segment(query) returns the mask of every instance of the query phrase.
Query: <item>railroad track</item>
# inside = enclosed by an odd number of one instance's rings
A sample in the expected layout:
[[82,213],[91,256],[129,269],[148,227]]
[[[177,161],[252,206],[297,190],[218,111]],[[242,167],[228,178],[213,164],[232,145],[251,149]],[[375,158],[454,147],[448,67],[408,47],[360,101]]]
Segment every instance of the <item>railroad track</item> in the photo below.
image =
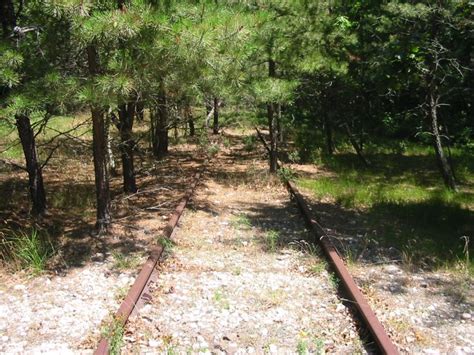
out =
[[[355,306],[363,323],[370,332],[377,345],[380,352],[386,354],[398,354],[398,350],[389,337],[385,330],[351,276],[336,248],[330,240],[324,230],[314,218],[308,205],[296,186],[292,181],[288,180],[285,183],[288,190],[295,199],[306,223],[315,237],[314,241],[320,245],[332,268],[341,280],[344,291]],[[260,131],[256,128],[257,135],[268,152],[269,150],[268,145]],[[281,166],[280,161],[277,165]]]
[[[165,246],[161,245],[152,246],[149,252],[149,257],[143,265],[138,275],[119,308],[114,317],[119,326],[125,326],[132,312],[137,310],[142,305],[146,302],[149,297],[150,280],[154,270],[164,251]],[[195,174],[193,182],[179,203],[168,222],[163,231],[162,237],[172,240],[172,236],[187,205],[201,179],[204,170],[207,163],[204,163],[203,167]],[[99,343],[97,348],[93,354],[104,355],[109,353],[109,340],[106,338],[102,338]]]
[[[370,332],[379,352],[386,354],[398,354],[397,350],[373,312],[349,273],[336,249],[327,236],[322,228],[312,216],[311,212],[306,202],[293,183],[289,180],[286,184],[287,189],[294,198],[315,242],[320,245],[329,262],[330,266],[341,280],[341,284],[349,301],[358,309],[358,320]],[[149,289],[153,272],[162,255],[164,247],[159,245],[152,248],[148,259],[143,266],[139,274],[116,314],[115,319],[123,325],[126,324],[131,314],[138,308],[149,300]],[[187,191],[169,221],[163,233],[164,237],[171,239],[180,218],[186,206],[201,178],[202,170],[195,175],[193,184]],[[109,346],[108,339],[102,338],[94,354],[109,354]],[[260,131],[257,130],[258,136],[267,148],[265,140]]]

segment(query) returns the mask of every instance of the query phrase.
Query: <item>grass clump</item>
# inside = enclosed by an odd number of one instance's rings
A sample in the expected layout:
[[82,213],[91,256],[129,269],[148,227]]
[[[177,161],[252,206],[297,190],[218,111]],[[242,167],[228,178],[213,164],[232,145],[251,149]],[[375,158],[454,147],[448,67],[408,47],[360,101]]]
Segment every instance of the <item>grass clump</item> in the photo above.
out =
[[252,227],[250,219],[243,213],[241,213],[234,217],[234,218],[231,223],[232,226],[237,229],[249,229]]
[[124,323],[121,319],[113,317],[115,318],[103,327],[102,326],[101,332],[102,336],[108,340],[109,344],[109,354],[113,355],[117,355],[121,354],[121,349],[123,345],[124,327]]
[[271,230],[267,232],[266,231],[265,238],[266,244],[269,251],[274,252],[275,252],[276,249],[278,245],[278,243],[280,239],[280,234],[277,232],[279,231]]
[[45,271],[49,259],[54,255],[55,251],[54,247],[48,236],[41,233],[37,229],[32,229],[29,231],[25,231],[13,232],[9,231],[5,232],[0,232],[0,256],[4,261],[12,263],[18,266],[19,269],[30,271],[33,275],[37,275]]
[[300,331],[300,338],[297,344],[296,351],[297,355],[314,354],[325,354],[324,347],[324,340],[311,335],[304,331]]
[[207,152],[208,156],[212,157],[216,155],[219,151],[220,150],[218,145],[216,144],[211,144],[211,145],[207,147]]
[[158,241],[159,244],[162,245],[163,248],[165,253],[167,254],[171,253],[175,245],[175,244],[171,239],[164,236],[159,236]]
[[296,350],[298,355],[305,355],[309,353],[308,345],[306,341],[302,340],[300,340],[297,345],[297,349]]
[[330,273],[329,276],[329,282],[332,288],[337,289],[338,289],[340,284],[340,280],[334,273]]
[[220,307],[229,311],[230,307],[229,301],[228,301],[223,289],[217,289],[214,293],[213,298],[216,304]]
[[324,262],[316,262],[309,267],[308,270],[311,275],[318,275],[320,274],[327,269],[327,264]]
[[111,253],[114,261],[113,266],[114,269],[119,270],[127,270],[138,267],[140,264],[140,259],[138,255],[127,255],[117,251],[115,251]]

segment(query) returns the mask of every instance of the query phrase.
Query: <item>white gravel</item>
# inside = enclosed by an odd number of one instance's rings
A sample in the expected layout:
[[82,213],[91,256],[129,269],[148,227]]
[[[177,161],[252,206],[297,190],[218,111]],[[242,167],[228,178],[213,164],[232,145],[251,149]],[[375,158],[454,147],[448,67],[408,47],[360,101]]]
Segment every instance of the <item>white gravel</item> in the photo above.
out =
[[[212,167],[211,177],[199,189],[192,205],[185,213],[175,236],[177,244],[161,269],[153,293],[153,300],[141,310],[138,318],[131,321],[127,327],[126,348],[127,353],[229,353],[239,354],[250,353],[319,353],[323,351],[342,353],[364,352],[355,324],[348,311],[336,294],[330,274],[325,270],[323,261],[316,255],[301,250],[306,232],[297,210],[280,184],[270,179],[268,183],[261,182],[254,186],[239,183],[248,172],[245,166],[227,162],[220,156],[218,165]],[[275,248],[271,248],[270,237],[277,232],[279,241]],[[266,169],[264,164],[258,168]]]
[[111,312],[115,311],[118,306],[117,294],[121,288],[129,286],[134,279],[129,273],[117,274],[110,272],[110,263],[92,263],[80,269],[72,270],[65,276],[44,276],[33,279],[5,278],[0,287],[0,353],[11,354],[66,353],[90,353],[100,332],[100,324]]

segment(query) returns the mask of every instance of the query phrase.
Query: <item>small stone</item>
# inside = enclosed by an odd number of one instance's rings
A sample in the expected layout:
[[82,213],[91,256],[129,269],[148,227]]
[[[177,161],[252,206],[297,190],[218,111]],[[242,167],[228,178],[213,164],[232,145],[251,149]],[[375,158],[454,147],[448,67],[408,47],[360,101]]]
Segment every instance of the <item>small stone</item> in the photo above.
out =
[[278,353],[278,349],[276,345],[274,344],[270,344],[269,347],[269,352],[272,354],[276,354]]
[[15,285],[14,288],[16,290],[24,290],[27,288],[25,287],[27,286],[23,285],[18,284],[20,285]]
[[152,339],[150,339],[148,343],[149,346],[153,348],[155,348],[159,346],[160,344],[160,342],[156,340]]
[[400,270],[398,266],[394,265],[387,265],[384,267],[384,271],[390,274],[400,273],[399,272]]
[[99,252],[95,254],[91,257],[91,260],[94,262],[99,262],[104,260],[105,258],[104,254]]
[[406,336],[405,339],[407,343],[413,343],[416,339],[412,336]]
[[339,303],[340,304],[337,304],[336,308],[336,312],[342,313],[343,311],[344,313],[345,307],[343,304]]
[[463,313],[461,316],[462,319],[466,320],[470,320],[472,317],[470,313]]

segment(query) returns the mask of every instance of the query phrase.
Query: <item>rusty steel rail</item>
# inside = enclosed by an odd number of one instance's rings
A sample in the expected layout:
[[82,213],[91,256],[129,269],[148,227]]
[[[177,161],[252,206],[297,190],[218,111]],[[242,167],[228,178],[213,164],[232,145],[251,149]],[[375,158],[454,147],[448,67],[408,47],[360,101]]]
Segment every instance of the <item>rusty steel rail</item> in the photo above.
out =
[[[310,208],[294,183],[290,181],[286,181],[286,186],[289,191],[294,197],[303,216],[308,226],[316,237],[315,239],[322,248],[332,267],[340,279],[344,290],[356,306],[362,321],[371,333],[380,351],[384,354],[399,354],[398,350],[391,340],[357,285],[350,274],[337,250],[321,226],[312,216]],[[258,136],[267,150],[269,149],[267,143],[258,128],[255,128]]]
[[[148,259],[143,265],[136,279],[115,315],[115,319],[118,323],[118,325],[123,326],[127,323],[128,319],[145,291],[149,280],[164,250],[162,245],[151,247]],[[175,229],[184,210],[202,176],[206,162],[200,171],[195,174],[193,183],[187,190],[164,229],[162,235],[165,238],[171,239]],[[100,341],[97,348],[94,353],[96,355],[105,355],[109,353],[109,343],[107,338],[103,337]]]

